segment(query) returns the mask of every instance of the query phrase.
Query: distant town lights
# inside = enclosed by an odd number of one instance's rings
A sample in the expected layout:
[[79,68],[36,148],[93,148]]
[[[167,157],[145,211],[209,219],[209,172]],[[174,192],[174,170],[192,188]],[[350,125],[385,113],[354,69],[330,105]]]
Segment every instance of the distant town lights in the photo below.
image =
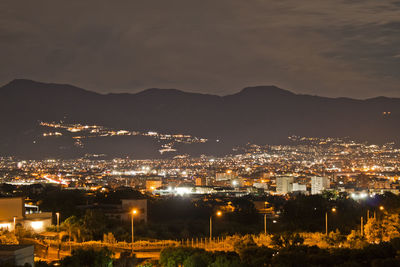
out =
[[365,199],[368,195],[367,193],[363,193],[355,194],[357,193],[352,193],[351,196],[351,198],[356,199],[354,200],[361,199]]

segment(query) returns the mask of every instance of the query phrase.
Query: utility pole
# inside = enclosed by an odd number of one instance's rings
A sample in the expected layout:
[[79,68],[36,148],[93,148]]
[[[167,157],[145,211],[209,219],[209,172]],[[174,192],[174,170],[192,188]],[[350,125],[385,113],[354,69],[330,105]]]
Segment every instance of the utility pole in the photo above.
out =
[[264,215],[264,234],[267,235],[266,219],[266,212]]
[[212,216],[210,216],[210,226],[209,224],[210,228],[210,243],[212,239]]
[[328,215],[326,211],[325,218],[325,226],[326,230],[325,228],[326,232],[326,235],[328,235]]
[[365,235],[364,234],[364,228],[363,221],[363,217],[361,217],[361,236]]

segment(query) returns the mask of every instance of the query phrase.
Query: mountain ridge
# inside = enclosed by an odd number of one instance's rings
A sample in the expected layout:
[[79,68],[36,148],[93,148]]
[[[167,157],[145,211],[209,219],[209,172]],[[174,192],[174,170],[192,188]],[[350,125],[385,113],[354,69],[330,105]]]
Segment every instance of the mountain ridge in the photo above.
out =
[[[43,129],[37,125],[39,121],[51,122],[80,123],[98,125],[115,129],[125,129],[133,131],[155,131],[168,134],[188,134],[212,140],[221,140],[214,153],[226,153],[234,146],[247,143],[270,144],[279,144],[287,142],[287,137],[293,135],[323,137],[341,137],[348,136],[354,139],[380,143],[395,141],[399,143],[400,139],[396,134],[400,129],[400,98],[377,97],[365,99],[333,98],[296,93],[273,86],[259,86],[247,87],[234,94],[222,96],[187,92],[175,89],[164,89],[150,88],[137,93],[101,94],[70,85],[44,83],[23,79],[17,79],[0,88],[0,125],[4,126],[0,133],[0,155],[19,155],[23,156],[36,155],[44,156],[49,155],[63,156],[66,150],[59,147],[68,147],[71,155],[94,152],[87,150],[73,147],[69,141],[60,138],[49,141],[42,138]],[[93,146],[93,150],[117,156],[121,149],[124,155],[136,150],[137,144],[122,146],[113,150],[111,145],[102,150],[103,145],[100,141]],[[63,140],[63,145],[58,144],[58,140]]]
[[244,88],[233,94],[219,95],[207,93],[191,92],[179,89],[171,88],[150,88],[144,89],[138,92],[132,93],[128,92],[114,93],[101,93],[90,90],[85,89],[77,86],[66,83],[53,83],[41,82],[30,79],[18,78],[19,79],[14,79],[4,85],[0,87],[0,90],[5,89],[11,87],[17,87],[19,89],[23,86],[34,86],[57,87],[61,90],[61,87],[68,87],[71,89],[77,89],[86,92],[88,92],[99,95],[135,95],[142,94],[165,93],[186,94],[195,95],[212,96],[225,97],[234,95],[251,93],[270,92],[290,95],[305,96],[324,98],[331,99],[347,99],[361,101],[377,99],[394,99],[400,100],[400,98],[395,97],[391,97],[380,95],[372,97],[361,99],[342,96],[338,97],[334,97],[314,95],[308,94],[296,93],[286,89],[283,89],[277,86],[273,85],[261,85],[249,86]]

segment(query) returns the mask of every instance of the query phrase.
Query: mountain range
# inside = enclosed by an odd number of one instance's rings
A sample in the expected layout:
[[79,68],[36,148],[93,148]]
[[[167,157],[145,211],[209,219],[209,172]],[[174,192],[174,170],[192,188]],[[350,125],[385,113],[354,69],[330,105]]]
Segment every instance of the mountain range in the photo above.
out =
[[113,138],[99,138],[95,141],[90,141],[83,147],[76,147],[69,137],[63,136],[59,138],[43,138],[43,127],[39,122],[62,122],[67,124],[98,125],[112,129],[120,129],[143,132],[151,131],[167,134],[186,134],[210,140],[206,144],[181,145],[181,152],[199,154],[220,154],[229,153],[234,146],[250,143],[263,144],[283,144],[288,142],[288,136],[337,137],[349,137],[355,140],[377,143],[394,142],[398,143],[400,138],[400,98],[379,97],[362,100],[346,98],[332,98],[292,93],[274,86],[247,87],[235,94],[223,96],[185,92],[173,89],[148,89],[138,93],[100,94],[69,85],[44,83],[23,79],[16,79],[0,88],[0,155],[4,156],[13,155],[26,158],[65,157],[76,157],[88,153],[102,153],[114,156],[133,156],[137,158],[158,157],[157,141],[150,141],[144,138],[119,137]]

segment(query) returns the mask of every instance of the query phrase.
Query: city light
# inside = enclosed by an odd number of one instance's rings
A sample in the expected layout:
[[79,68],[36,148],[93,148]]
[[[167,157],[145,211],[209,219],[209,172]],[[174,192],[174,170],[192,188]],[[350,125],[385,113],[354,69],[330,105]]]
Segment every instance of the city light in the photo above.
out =
[[31,222],[31,225],[32,229],[36,231],[44,229],[43,228],[43,221],[35,221]]
[[11,223],[0,223],[0,229],[5,230],[3,229],[10,230],[11,228]]

